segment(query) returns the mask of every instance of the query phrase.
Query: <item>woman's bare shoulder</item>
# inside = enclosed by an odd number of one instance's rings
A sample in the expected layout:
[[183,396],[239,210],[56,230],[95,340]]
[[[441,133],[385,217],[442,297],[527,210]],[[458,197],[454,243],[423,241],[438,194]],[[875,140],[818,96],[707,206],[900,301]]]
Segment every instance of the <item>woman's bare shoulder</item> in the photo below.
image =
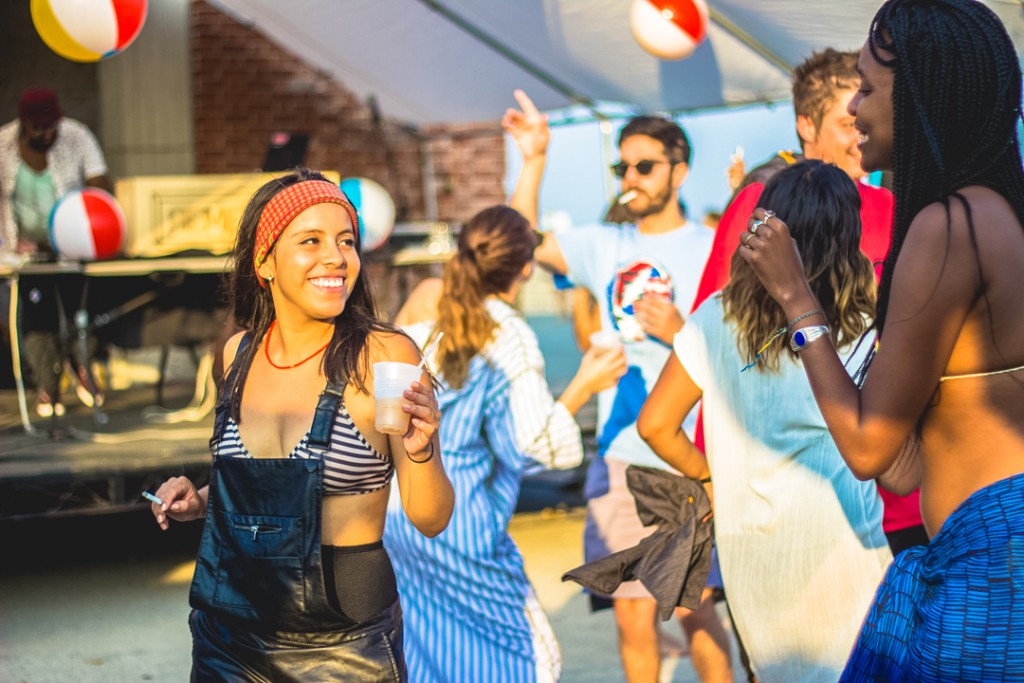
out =
[[1008,230],[1018,234],[1021,230],[1021,222],[1010,202],[1000,193],[988,187],[977,185],[963,187],[944,201],[936,201],[922,208],[914,217],[911,224],[911,231],[918,227],[950,229],[954,239],[958,236],[966,237],[971,224],[978,230],[977,234],[981,236],[1001,230]]
[[[960,193],[970,208],[972,221],[980,228],[979,235],[991,235],[999,239],[1024,236],[1021,219],[1008,199],[997,191],[987,187],[974,185],[966,187]],[[963,223],[967,224],[967,217],[962,203],[955,202],[953,212],[954,218]]]
[[420,351],[413,340],[400,331],[379,330],[371,333],[368,339],[368,350],[370,362],[393,361],[418,364],[421,357]]
[[421,281],[412,291],[396,316],[395,323],[402,326],[409,325],[435,319],[437,315],[438,304],[443,293],[443,282],[441,278],[428,278]]
[[243,330],[231,336],[225,344],[223,351],[223,358],[224,368],[228,368],[234,360],[242,339],[247,334],[247,330]]
[[976,271],[979,255],[983,262],[994,258],[997,262],[1024,249],[1024,227],[1009,201],[1003,196],[990,188],[975,185],[962,188],[944,202],[938,201],[924,207],[913,217],[899,259],[909,262],[931,261],[940,272],[950,266]]

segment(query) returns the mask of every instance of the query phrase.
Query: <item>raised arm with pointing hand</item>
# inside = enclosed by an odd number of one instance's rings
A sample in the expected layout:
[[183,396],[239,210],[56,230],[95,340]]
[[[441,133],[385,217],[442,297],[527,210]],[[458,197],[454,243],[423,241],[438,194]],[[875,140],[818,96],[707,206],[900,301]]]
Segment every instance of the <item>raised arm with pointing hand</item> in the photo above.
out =
[[[521,109],[508,108],[502,119],[502,126],[514,140],[523,157],[523,163],[509,204],[523,215],[535,229],[539,229],[539,194],[547,159],[547,150],[550,140],[550,133],[547,115],[539,112],[530,98],[520,89],[513,93]],[[564,275],[568,268],[557,242],[548,235],[544,235],[541,243],[537,248],[534,255],[536,262],[549,271]]]

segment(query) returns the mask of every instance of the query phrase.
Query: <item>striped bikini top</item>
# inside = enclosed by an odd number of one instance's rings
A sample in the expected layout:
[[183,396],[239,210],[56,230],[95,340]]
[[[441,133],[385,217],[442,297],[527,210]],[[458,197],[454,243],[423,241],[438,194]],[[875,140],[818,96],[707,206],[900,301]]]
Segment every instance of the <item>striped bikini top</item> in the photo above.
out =
[[[306,459],[322,457],[324,464],[324,495],[353,495],[373,492],[388,486],[394,473],[394,462],[371,446],[355,425],[343,401],[344,387],[329,382],[318,400],[311,427],[287,457]],[[211,450],[215,457],[253,458],[242,441],[237,424],[229,414],[229,388],[233,385],[237,369],[232,365],[216,408],[213,436],[210,441]],[[246,334],[242,339],[236,354],[241,352],[250,341],[250,335]]]

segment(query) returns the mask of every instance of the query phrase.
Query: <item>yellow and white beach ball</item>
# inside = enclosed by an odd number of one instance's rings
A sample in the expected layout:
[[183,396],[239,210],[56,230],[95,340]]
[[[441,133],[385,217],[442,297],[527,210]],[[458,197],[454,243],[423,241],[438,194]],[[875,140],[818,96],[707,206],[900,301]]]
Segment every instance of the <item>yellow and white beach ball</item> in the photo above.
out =
[[138,35],[145,21],[147,12],[148,0],[31,0],[31,15],[36,28],[44,42],[57,54],[70,60],[80,62],[93,62],[116,54],[125,49]]

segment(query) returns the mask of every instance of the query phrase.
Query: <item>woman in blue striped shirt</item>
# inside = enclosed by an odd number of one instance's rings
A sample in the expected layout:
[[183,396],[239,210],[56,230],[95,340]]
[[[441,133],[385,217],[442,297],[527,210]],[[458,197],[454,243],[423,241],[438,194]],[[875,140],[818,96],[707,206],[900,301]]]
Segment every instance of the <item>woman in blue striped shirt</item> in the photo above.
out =
[[461,231],[458,252],[445,268],[443,279],[423,281],[399,313],[398,322],[429,318],[405,329],[422,347],[443,332],[432,366],[437,369],[443,390],[438,399],[442,414],[442,445],[447,473],[456,491],[456,506],[447,530],[431,540],[417,533],[394,498],[389,509],[384,541],[394,564],[406,620],[405,645],[410,679],[418,683],[478,681],[557,681],[561,665],[557,642],[523,569],[523,559],[506,529],[519,496],[521,476],[530,469],[575,467],[583,461],[583,446],[573,414],[595,393],[613,385],[626,370],[624,352],[588,350],[573,380],[556,402],[550,393],[536,336],[512,305],[521,286],[531,273],[536,236],[527,220],[507,206],[496,206],[478,213]]

